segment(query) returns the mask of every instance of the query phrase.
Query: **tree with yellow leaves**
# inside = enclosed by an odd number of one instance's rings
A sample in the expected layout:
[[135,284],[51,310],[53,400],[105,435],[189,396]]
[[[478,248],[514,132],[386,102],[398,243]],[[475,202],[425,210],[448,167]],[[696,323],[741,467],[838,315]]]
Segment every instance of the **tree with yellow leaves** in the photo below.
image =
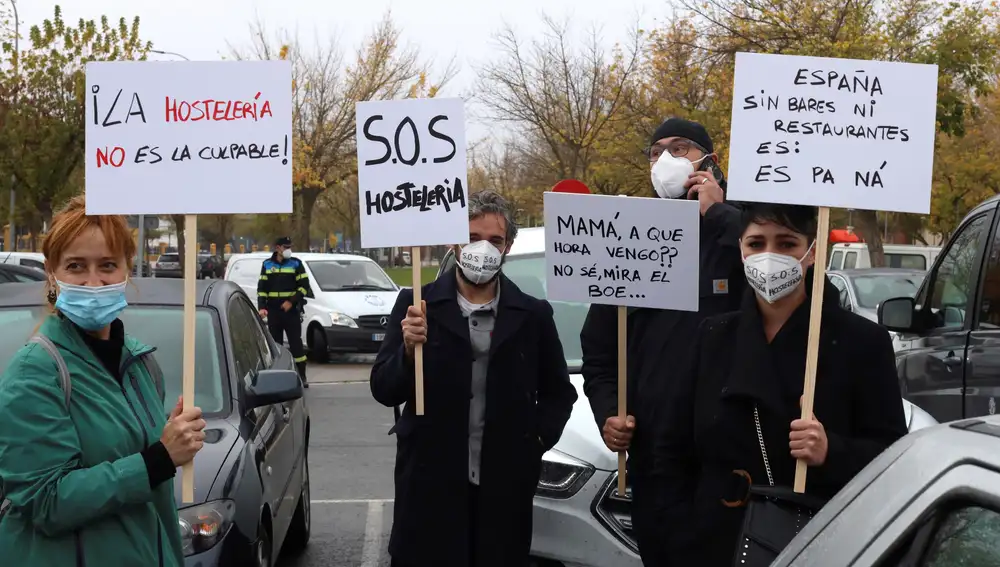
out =
[[341,213],[344,226],[356,229],[358,212],[356,178],[355,104],[360,101],[394,99],[408,94],[432,96],[454,75],[454,68],[449,66],[438,80],[430,81],[431,64],[422,60],[418,49],[401,44],[401,33],[387,13],[350,57],[346,55],[335,39],[313,49],[307,48],[298,38],[279,32],[274,40],[259,22],[253,25],[251,46],[245,50],[233,49],[236,58],[271,59],[279,58],[291,60],[293,70],[293,186],[295,198],[295,240],[298,246],[307,248],[314,209],[321,198],[335,211]]
[[[845,0],[785,0],[763,3],[752,0],[678,0],[690,14],[694,35],[689,38],[675,37],[670,43],[671,48],[693,48],[702,60],[724,67],[731,65],[735,52],[744,51],[938,64],[939,70],[937,119],[939,134],[961,137],[976,116],[971,97],[991,92],[998,70],[997,58],[1000,45],[996,3],[988,5],[970,5],[938,0],[888,0],[884,2]],[[882,265],[881,233],[875,211],[857,211],[854,216],[860,234],[868,244],[873,265]]]

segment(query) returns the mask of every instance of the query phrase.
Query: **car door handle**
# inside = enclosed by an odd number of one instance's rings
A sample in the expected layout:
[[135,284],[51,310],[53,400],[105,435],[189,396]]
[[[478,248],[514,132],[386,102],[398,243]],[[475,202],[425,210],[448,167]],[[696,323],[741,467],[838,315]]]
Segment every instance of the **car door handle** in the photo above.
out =
[[955,353],[950,353],[948,356],[942,359],[943,364],[950,369],[960,366],[962,363],[962,359],[954,354]]

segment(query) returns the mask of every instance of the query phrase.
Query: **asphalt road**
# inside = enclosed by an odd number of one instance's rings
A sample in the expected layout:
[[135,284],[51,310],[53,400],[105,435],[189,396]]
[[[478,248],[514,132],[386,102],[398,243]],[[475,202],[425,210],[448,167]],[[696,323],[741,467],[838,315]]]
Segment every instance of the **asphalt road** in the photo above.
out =
[[306,552],[299,557],[280,559],[277,567],[389,567],[389,556],[386,550],[392,522],[393,500],[392,474],[395,455],[395,438],[387,435],[393,421],[393,410],[381,406],[371,398],[368,381],[372,357],[360,357],[321,365],[311,364],[307,371],[311,387],[306,394],[312,421],[312,432],[309,452],[312,500],[312,536]]

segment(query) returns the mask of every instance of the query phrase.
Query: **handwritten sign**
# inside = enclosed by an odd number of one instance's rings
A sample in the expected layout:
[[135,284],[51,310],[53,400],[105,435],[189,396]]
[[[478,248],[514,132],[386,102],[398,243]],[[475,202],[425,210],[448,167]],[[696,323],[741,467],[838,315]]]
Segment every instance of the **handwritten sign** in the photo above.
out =
[[555,193],[544,193],[547,285],[547,296],[552,300],[696,311],[699,304],[698,284],[699,264],[699,206],[696,201]]
[[736,62],[729,171],[729,199],[736,200],[929,214],[936,116],[937,65],[926,65],[795,56],[737,53]]
[[92,62],[86,66],[86,185],[87,214],[177,214],[292,213],[291,65],[286,61],[233,61],[229,62]]
[[359,102],[356,107],[360,225],[363,248],[463,244],[468,242],[467,180],[464,102],[460,99],[406,99],[408,100]]

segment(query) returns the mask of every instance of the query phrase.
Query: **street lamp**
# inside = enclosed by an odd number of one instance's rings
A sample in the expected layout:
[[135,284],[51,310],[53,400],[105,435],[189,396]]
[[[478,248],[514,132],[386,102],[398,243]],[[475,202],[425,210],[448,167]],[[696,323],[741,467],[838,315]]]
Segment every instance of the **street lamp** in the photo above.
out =
[[179,57],[185,60],[190,61],[188,57],[178,53],[168,51],[156,50],[150,50],[150,53],[153,53],[161,55],[169,55]]
[[[138,237],[140,248],[140,253],[138,254],[137,269],[136,273],[138,277],[142,277],[146,251],[145,234],[145,215],[138,215]],[[188,61],[191,60],[184,55],[177,53],[159,50],[150,50],[151,53],[163,55],[170,55],[178,57]]]
[[[16,193],[16,178],[12,167],[11,178],[10,200],[9,215],[9,241],[6,245],[8,251],[16,251],[17,239],[15,221]],[[19,18],[16,4],[16,0],[11,0],[11,4],[13,8],[15,28],[14,49],[14,74],[15,78],[19,78]],[[14,89],[13,106],[16,107],[19,90],[19,85]]]

